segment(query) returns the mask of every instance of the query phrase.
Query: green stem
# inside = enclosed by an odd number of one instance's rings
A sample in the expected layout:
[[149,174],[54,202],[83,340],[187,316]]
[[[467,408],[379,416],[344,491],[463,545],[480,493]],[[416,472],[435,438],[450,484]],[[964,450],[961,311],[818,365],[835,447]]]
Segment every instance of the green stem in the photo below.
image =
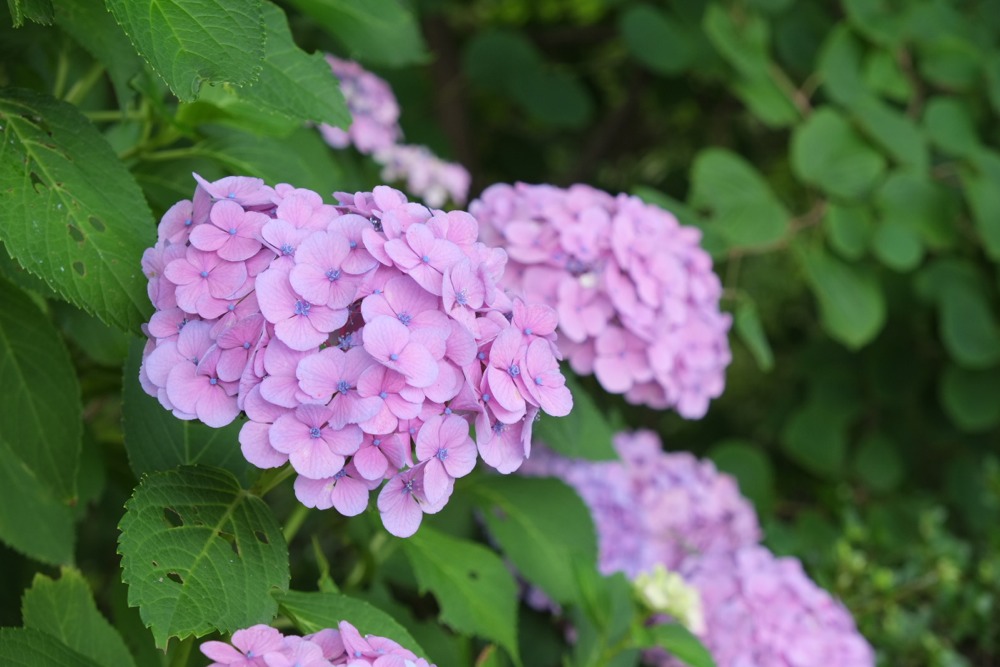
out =
[[170,652],[169,667],[185,667],[187,666],[195,639],[194,637],[189,637],[178,644],[174,650]]
[[202,154],[201,150],[195,147],[180,148],[165,150],[161,150],[142,154],[142,159],[149,161],[166,161],[198,156]]
[[309,512],[309,508],[299,503],[286,522],[283,528],[283,533],[286,543],[290,543],[304,522],[307,517]]
[[68,92],[63,96],[65,101],[75,105],[79,105],[97,82],[104,75],[105,69],[104,65],[100,63],[95,63],[82,78],[75,82]]
[[268,470],[261,475],[252,487],[250,492],[262,497],[286,480],[295,474],[294,467],[287,465],[281,468]]
[[93,122],[111,122],[127,120],[143,120],[145,116],[144,112],[140,110],[134,110],[130,111],[122,110],[104,110],[100,111],[84,111],[83,113],[87,118]]
[[69,59],[65,48],[60,50],[57,64],[56,77],[53,88],[53,96],[57,98],[61,98],[65,87],[68,74],[69,64]]

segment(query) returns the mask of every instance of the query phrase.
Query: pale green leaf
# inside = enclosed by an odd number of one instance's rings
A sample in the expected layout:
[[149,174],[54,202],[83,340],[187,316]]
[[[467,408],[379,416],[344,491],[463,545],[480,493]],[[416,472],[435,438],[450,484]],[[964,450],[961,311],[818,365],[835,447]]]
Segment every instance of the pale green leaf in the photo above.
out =
[[849,199],[861,198],[872,189],[885,169],[885,159],[862,139],[839,113],[828,107],[817,109],[802,125],[796,128],[792,136],[791,157],[793,171],[800,179],[832,195]]
[[25,627],[39,630],[99,664],[111,667],[127,667],[135,664],[121,636],[98,610],[87,582],[79,571],[63,567],[59,580],[54,580],[42,574],[35,575],[31,588],[26,591],[22,600],[22,616]]
[[180,100],[189,101],[194,99],[203,82],[243,85],[257,79],[264,54],[265,36],[261,0],[246,0],[236,3],[223,0],[152,0],[138,3],[131,0],[106,0],[109,9],[133,45]]
[[6,628],[0,628],[0,663],[7,667],[109,667],[97,663],[57,641],[53,641],[51,636],[38,630],[26,628]]
[[0,90],[0,192],[5,204],[0,209],[0,239],[20,265],[46,282],[55,291],[79,307],[120,328],[137,332],[152,310],[145,288],[146,280],[140,268],[141,253],[155,241],[155,224],[140,189],[99,132],[71,105],[31,91],[15,89]]
[[412,537],[403,541],[403,548],[412,566],[422,593],[431,592],[440,606],[440,620],[458,632],[475,635],[498,643],[520,665],[516,629],[517,585],[502,560],[491,550],[479,544],[449,536],[425,525]]
[[591,396],[581,388],[576,378],[564,370],[566,377],[566,385],[571,391],[574,401],[574,408],[567,416],[558,418],[542,415],[533,427],[533,439],[544,444],[564,456],[589,460],[609,460],[618,458],[612,444],[614,431]]
[[185,467],[144,477],[127,504],[121,524],[118,551],[122,556],[122,578],[129,586],[129,606],[138,606],[144,623],[151,628],[158,647],[165,647],[169,638],[201,635],[214,630],[228,632],[273,619],[278,609],[271,592],[286,592],[289,582],[288,549],[275,516],[261,499],[243,490],[229,472],[207,467]]

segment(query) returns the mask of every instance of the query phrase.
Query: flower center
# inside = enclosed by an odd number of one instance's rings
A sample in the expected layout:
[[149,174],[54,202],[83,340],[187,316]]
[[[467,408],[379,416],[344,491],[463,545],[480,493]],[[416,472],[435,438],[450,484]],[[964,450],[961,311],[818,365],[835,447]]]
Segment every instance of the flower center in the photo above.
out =
[[534,383],[539,386],[542,385],[543,381],[542,377],[537,375],[534,379]]
[[185,227],[186,226],[190,226],[193,224],[193,220],[191,218],[187,218],[184,222]]
[[202,271],[201,271],[199,275],[203,278],[207,278],[209,276],[209,272],[204,270]]
[[288,243],[284,243],[280,248],[282,255],[290,255],[294,252],[294,248]]
[[347,473],[346,469],[342,469],[336,473],[334,477],[334,478],[338,480],[343,478],[343,477],[347,475]]
[[337,281],[341,276],[341,270],[337,269],[330,269],[325,274],[328,279],[332,282]]
[[404,326],[408,326],[412,320],[412,316],[405,312],[397,314],[398,319]]
[[251,344],[248,340],[247,342],[244,342],[242,346],[244,350],[249,350],[251,346]]
[[466,290],[460,290],[455,296],[457,304],[458,303],[461,305],[466,305],[468,301],[468,296],[467,298]]
[[381,445],[381,439],[373,439],[372,443],[372,447],[373,446],[377,448]]
[[350,240],[349,243],[349,247],[352,249],[356,249],[358,244],[357,243],[356,241],[352,240]]
[[233,227],[228,230],[228,232],[231,236],[235,236],[237,233],[237,229]]
[[210,379],[210,384],[214,386],[218,384],[218,379],[214,377],[213,377],[211,378]]
[[321,429],[318,427],[312,427],[309,432],[311,438],[315,439],[320,438],[321,434]]
[[399,355],[395,353],[393,353],[389,355],[390,360],[395,361],[396,361],[399,359]]
[[341,380],[337,386],[338,392],[342,393],[346,393],[349,391],[350,387],[349,383],[345,380]]
[[421,257],[421,261],[426,264],[430,262],[430,259],[428,255],[424,255]]
[[389,394],[385,391],[381,391],[379,394],[379,397],[384,400],[387,399],[388,395]]
[[524,334],[529,336],[532,335],[533,332],[531,328],[530,327],[526,327],[523,331]]
[[440,461],[445,461],[448,457],[448,451],[445,447],[437,451],[436,456]]
[[294,315],[307,316],[311,308],[311,304],[309,302],[301,300],[297,300],[294,307]]
[[512,364],[508,369],[508,371],[510,375],[515,377],[519,375],[520,374],[520,370],[518,365],[516,364]]

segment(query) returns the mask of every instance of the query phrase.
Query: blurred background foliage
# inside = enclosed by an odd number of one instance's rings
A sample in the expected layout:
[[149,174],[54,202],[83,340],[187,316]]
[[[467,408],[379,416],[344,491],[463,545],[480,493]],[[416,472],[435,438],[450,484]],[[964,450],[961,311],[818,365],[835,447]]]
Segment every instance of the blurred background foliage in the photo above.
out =
[[[647,411],[606,396],[621,423],[658,429],[670,448],[705,454],[735,476],[762,513],[768,547],[803,558],[811,575],[845,601],[886,666],[982,666],[1000,663],[1000,531],[1000,274],[1000,12],[995,0],[776,0],[643,2],[612,0],[369,0],[360,19],[340,2],[292,0],[282,4],[298,45],[355,57],[390,81],[399,99],[407,142],[425,144],[473,171],[473,196],[491,182],[586,182],[610,191],[633,192],[701,228],[725,286],[725,308],[734,314],[733,357],[725,393],[699,422]],[[191,192],[191,170],[210,178],[241,172],[328,192],[368,188],[379,181],[375,167],[356,154],[332,152],[298,119],[241,99],[240,88],[207,85],[180,103],[129,47],[101,27],[111,17],[86,0],[55,0],[54,28],[0,26],[0,83],[50,90],[79,106],[100,128],[140,183],[155,216]],[[107,574],[108,602],[134,625],[113,563],[87,563],[88,541],[115,521],[134,480],[121,455],[117,393],[126,340],[69,305],[55,304],[49,310],[66,335],[82,381],[86,425],[80,510],[93,497],[101,500],[80,532],[80,567]],[[14,599],[30,579],[32,565],[5,549],[4,594]],[[426,648],[456,652],[429,629],[419,638]],[[390,582],[367,593],[387,608]],[[3,272],[31,289],[27,276],[6,266]],[[46,3],[10,0],[23,13]],[[367,533],[339,544],[346,550],[371,538]],[[312,542],[301,536],[292,548],[312,553]],[[364,533],[371,528],[354,521],[348,530]],[[309,560],[327,573],[320,553]]]

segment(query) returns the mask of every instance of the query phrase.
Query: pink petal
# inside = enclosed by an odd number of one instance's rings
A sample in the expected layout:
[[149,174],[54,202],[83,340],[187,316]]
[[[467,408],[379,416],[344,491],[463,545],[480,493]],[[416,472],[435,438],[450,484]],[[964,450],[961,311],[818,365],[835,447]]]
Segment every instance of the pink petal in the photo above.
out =
[[259,468],[265,469],[279,467],[288,462],[288,456],[276,450],[271,446],[269,438],[270,425],[249,421],[240,429],[239,440],[242,452],[247,461]]
[[337,511],[346,516],[355,516],[366,510],[369,500],[369,490],[360,482],[348,476],[344,476],[337,481],[332,491],[332,502]]

